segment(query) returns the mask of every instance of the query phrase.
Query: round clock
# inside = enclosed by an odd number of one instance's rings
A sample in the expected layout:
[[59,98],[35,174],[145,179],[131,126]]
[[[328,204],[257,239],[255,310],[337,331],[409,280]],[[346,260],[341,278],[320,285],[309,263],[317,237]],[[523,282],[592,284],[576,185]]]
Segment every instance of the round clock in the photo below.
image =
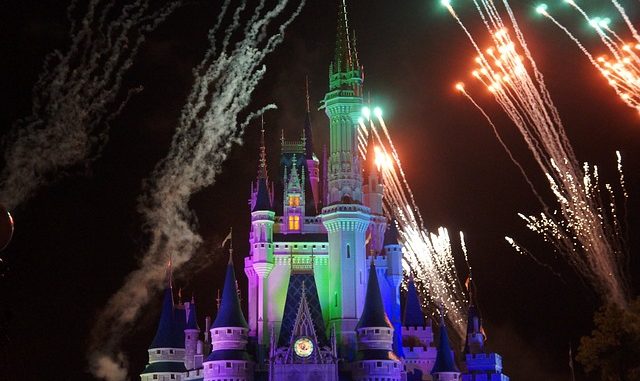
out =
[[314,348],[313,342],[309,338],[305,337],[301,337],[296,340],[294,344],[294,350],[296,355],[302,358],[306,358],[310,356],[313,352]]

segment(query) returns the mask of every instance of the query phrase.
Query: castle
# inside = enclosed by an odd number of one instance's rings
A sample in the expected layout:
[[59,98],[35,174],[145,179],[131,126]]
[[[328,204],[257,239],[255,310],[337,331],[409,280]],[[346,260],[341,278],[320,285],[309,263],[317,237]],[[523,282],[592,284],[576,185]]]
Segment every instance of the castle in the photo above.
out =
[[329,119],[330,145],[321,162],[315,153],[307,98],[307,113],[300,139],[291,141],[282,138],[278,182],[269,181],[263,130],[258,175],[250,194],[250,253],[244,259],[244,271],[248,280],[247,319],[241,308],[232,258],[230,254],[222,296],[215,320],[206,317],[204,333],[200,329],[194,301],[175,304],[170,280],[165,290],[161,315],[156,334],[149,348],[149,362],[141,374],[141,380],[224,381],[283,380],[306,381],[383,381],[420,380],[509,381],[502,371],[502,361],[499,355],[485,353],[480,317],[475,306],[470,306],[465,350],[467,371],[463,374],[457,367],[443,320],[439,324],[439,340],[436,348],[431,322],[425,318],[415,286],[410,279],[402,314],[400,288],[403,279],[402,248],[398,241],[396,227],[383,213],[384,188],[373,155],[373,140],[368,141],[366,160],[361,160],[357,147],[357,129],[363,103],[363,69],[359,62],[354,37],[349,30],[346,6],[344,0],[339,3],[335,56],[329,70],[329,89],[321,105]]

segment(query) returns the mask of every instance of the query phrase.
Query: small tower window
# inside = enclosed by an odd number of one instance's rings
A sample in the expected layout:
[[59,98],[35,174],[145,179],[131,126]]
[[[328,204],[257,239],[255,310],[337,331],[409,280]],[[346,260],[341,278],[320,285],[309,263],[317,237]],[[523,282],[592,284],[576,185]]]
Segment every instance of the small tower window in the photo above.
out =
[[300,217],[298,216],[289,216],[288,222],[289,228],[289,230],[295,231],[300,230]]
[[292,207],[299,207],[300,205],[300,196],[296,195],[290,195],[289,198],[289,206]]

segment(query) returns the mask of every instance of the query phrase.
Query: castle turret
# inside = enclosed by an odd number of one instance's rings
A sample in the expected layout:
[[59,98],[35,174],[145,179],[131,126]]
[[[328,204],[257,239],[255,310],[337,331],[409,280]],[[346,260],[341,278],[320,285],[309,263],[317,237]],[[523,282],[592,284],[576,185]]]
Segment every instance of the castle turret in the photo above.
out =
[[164,291],[163,302],[160,319],[156,333],[152,342],[148,349],[149,357],[149,362],[141,374],[141,381],[148,381],[156,379],[160,376],[172,377],[179,379],[183,373],[187,371],[184,361],[185,357],[185,340],[184,336],[185,322],[185,311],[174,304],[173,297],[171,275],[171,267],[169,266],[167,273],[167,285]]
[[439,341],[437,349],[437,355],[435,363],[431,371],[433,381],[456,381],[461,379],[461,374],[455,363],[454,355],[449,342],[448,335],[444,319],[444,311],[441,310]]
[[210,330],[212,341],[212,351],[203,364],[205,381],[221,381],[231,379],[245,381],[253,381],[254,363],[246,350],[249,327],[242,312],[239,299],[233,263],[230,255],[227,267],[221,303],[215,320]]
[[481,319],[478,309],[472,302],[469,307],[468,311],[467,334],[465,345],[465,354],[473,354],[484,353],[484,337]]
[[267,306],[268,301],[267,288],[267,280],[274,266],[273,230],[275,219],[275,213],[273,209],[273,193],[269,188],[264,131],[264,123],[261,130],[261,141],[259,166],[255,190],[252,197],[250,245],[250,257],[245,260],[245,271],[249,280],[249,300],[258,300],[253,309],[249,309],[250,334],[257,337],[258,345],[264,345],[268,343]]
[[202,367],[203,357],[203,344],[200,338],[200,329],[197,323],[197,317],[195,300],[192,296],[191,302],[185,304],[187,315],[187,320],[184,332],[185,342],[184,340],[185,352],[185,367],[189,370],[197,369]]
[[356,327],[357,337],[357,356],[352,369],[353,381],[362,381],[374,379],[385,379],[391,381],[401,381],[403,372],[402,363],[397,355],[392,350],[394,338],[394,328],[386,314],[378,283],[378,277],[376,268],[372,261],[369,271],[365,304],[361,317]]
[[402,342],[405,364],[407,375],[407,381],[420,381],[425,380],[429,377],[436,360],[437,352],[433,344],[433,333],[430,321],[426,320],[423,313],[420,299],[413,278],[408,280],[402,327]]
[[402,329],[400,301],[400,287],[403,277],[403,270],[402,266],[403,254],[402,248],[398,241],[398,234],[395,220],[391,220],[384,234],[383,249],[382,253],[386,258],[386,265],[385,278],[388,288],[385,295],[385,307],[391,321],[395,328],[394,347],[394,351],[399,355],[404,357],[402,342]]
[[329,79],[329,92],[325,95],[324,102],[325,111],[330,121],[329,191],[329,204],[339,203],[346,196],[358,202],[362,202],[362,178],[360,158],[357,154],[357,136],[358,120],[361,114],[362,104],[362,88],[364,76],[358,61],[355,43],[349,35],[349,28],[345,1],[341,0],[338,5],[338,20],[335,53],[335,58],[330,68]]
[[345,1],[339,1],[337,36],[335,58],[330,69],[329,82],[329,90],[324,99],[324,107],[330,122],[330,148],[328,168],[328,205],[322,209],[322,221],[328,233],[329,249],[329,270],[332,275],[329,284],[329,314],[330,324],[335,330],[341,356],[352,362],[355,352],[355,327],[364,305],[366,268],[366,233],[371,221],[371,213],[369,208],[363,204],[361,159],[357,153],[357,129],[362,106],[362,85],[363,79],[354,44],[350,38]]
[[465,346],[465,360],[467,368],[467,373],[462,376],[462,381],[508,381],[509,377],[502,373],[503,369],[501,354],[493,353],[487,353],[485,349],[485,335],[479,310],[475,304],[472,293],[470,298],[471,302],[469,306],[468,315],[467,334]]

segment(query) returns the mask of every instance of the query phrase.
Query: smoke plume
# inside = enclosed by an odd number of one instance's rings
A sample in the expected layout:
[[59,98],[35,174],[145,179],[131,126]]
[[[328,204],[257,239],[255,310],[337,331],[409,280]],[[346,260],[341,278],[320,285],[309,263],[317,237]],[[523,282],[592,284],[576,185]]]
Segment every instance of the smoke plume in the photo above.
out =
[[[265,74],[264,60],[283,39],[285,30],[301,11],[305,0],[292,9],[288,17],[282,15],[289,7],[289,0],[279,0],[271,10],[263,0],[252,10],[247,10],[246,0],[233,8],[230,0],[224,0],[216,24],[209,33],[210,47],[201,63],[194,70],[195,81],[183,110],[167,156],[160,162],[144,185],[144,191],[139,200],[139,209],[145,220],[145,226],[150,236],[150,243],[141,260],[139,269],[130,274],[122,287],[108,302],[94,327],[89,357],[92,374],[112,381],[125,379],[126,360],[119,356],[121,339],[132,328],[132,324],[144,306],[163,283],[166,262],[171,258],[174,270],[190,260],[203,240],[196,230],[195,216],[187,205],[192,194],[213,184],[216,176],[234,143],[241,143],[244,129],[253,118],[276,106],[268,105],[241,118],[249,104],[254,90]],[[280,16],[286,20],[277,26],[272,26]]]
[[74,165],[85,163],[97,157],[107,140],[108,123],[119,113],[131,95],[140,89],[130,90],[123,101],[117,103],[124,75],[130,67],[147,33],[153,30],[179,6],[178,1],[170,1],[160,6],[152,6],[148,0],[125,1],[119,8],[116,1],[90,0],[86,6],[75,0],[69,6],[67,12],[71,24],[70,33],[71,45],[65,53],[56,50],[47,57],[38,80],[34,86],[31,114],[17,122],[3,143],[5,167],[0,174],[0,199],[11,211],[32,197],[38,188],[53,180],[64,170]]

